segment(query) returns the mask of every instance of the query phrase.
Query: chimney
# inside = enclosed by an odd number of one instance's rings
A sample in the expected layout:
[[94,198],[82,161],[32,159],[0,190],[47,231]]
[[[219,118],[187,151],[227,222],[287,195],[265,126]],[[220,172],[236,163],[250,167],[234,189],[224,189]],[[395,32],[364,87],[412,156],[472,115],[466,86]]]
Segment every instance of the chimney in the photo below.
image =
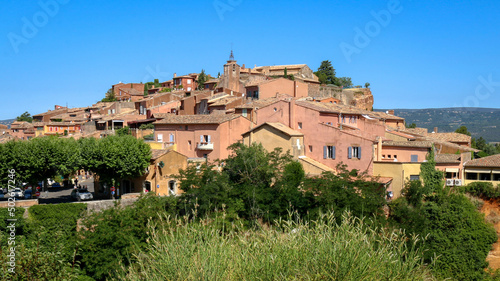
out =
[[241,68],[244,69],[245,69],[245,64],[243,64]]
[[388,110],[388,112],[387,113],[391,115],[394,115],[394,110]]
[[434,127],[434,131],[432,132],[437,133],[438,133],[438,127]]
[[175,79],[177,76],[175,72],[173,76]]

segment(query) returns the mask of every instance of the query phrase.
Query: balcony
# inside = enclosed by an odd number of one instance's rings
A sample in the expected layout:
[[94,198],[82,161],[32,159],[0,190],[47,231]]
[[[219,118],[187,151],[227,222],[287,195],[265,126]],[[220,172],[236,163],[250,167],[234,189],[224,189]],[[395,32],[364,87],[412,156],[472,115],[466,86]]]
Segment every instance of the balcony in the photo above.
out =
[[200,150],[212,150],[214,149],[214,145],[215,144],[206,142],[202,142],[197,144],[197,149]]

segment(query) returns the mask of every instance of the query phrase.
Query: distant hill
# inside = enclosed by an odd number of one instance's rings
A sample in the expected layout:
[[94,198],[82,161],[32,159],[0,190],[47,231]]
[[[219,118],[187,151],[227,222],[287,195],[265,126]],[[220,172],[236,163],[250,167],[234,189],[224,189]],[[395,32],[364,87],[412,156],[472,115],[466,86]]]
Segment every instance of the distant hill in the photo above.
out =
[[0,124],[6,125],[10,127],[10,124],[14,122],[16,119],[9,119],[5,120],[0,120]]
[[[406,124],[414,123],[419,127],[427,128],[431,132],[434,127],[438,127],[438,132],[452,132],[464,124],[471,133],[473,137],[477,138],[482,137],[489,142],[500,142],[500,109],[496,108],[430,108],[428,109],[395,109],[395,115],[406,119]],[[384,109],[376,109],[373,111],[387,111]]]

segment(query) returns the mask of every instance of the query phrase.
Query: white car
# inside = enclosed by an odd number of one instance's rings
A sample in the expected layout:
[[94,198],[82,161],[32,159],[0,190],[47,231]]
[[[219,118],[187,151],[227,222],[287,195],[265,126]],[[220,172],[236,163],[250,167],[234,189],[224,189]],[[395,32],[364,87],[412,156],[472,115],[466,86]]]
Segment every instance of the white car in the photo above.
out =
[[71,193],[71,198],[72,198],[79,201],[91,200],[93,199],[93,195],[86,189],[73,189]]

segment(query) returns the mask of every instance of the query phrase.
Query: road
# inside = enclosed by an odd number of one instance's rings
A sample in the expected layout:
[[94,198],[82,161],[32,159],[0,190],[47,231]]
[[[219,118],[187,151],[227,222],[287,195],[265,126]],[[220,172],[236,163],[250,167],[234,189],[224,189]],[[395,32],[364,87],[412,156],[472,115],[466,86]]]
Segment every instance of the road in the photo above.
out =
[[[58,188],[49,188],[49,190],[41,193],[39,200],[39,204],[52,204],[63,203],[74,202],[70,196],[73,189],[73,187],[62,187]],[[79,181],[79,185],[83,186],[87,186],[88,190],[94,195],[94,189],[93,178],[91,178],[84,180]],[[8,197],[8,194],[5,194],[5,198],[0,199],[0,201],[6,201]],[[22,200],[21,198],[17,200]]]

